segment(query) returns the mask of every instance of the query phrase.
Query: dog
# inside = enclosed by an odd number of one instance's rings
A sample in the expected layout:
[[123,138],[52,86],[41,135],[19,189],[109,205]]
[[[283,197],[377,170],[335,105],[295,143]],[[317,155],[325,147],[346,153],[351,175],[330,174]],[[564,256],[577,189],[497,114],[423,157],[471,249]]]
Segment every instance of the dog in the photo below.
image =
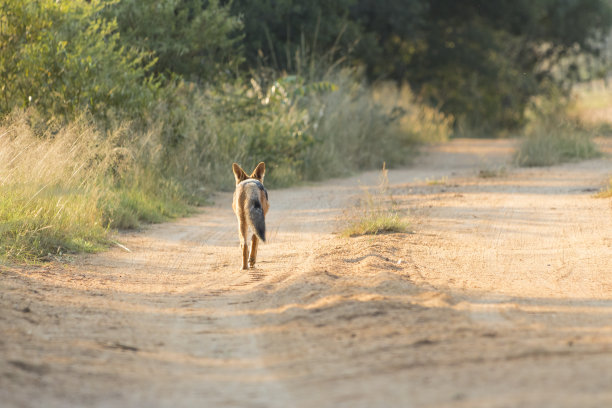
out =
[[[249,177],[238,164],[233,163],[232,167],[236,182],[236,188],[233,197],[232,208],[238,220],[239,235],[242,252],[242,270],[255,267],[258,245],[258,241],[266,242],[266,235],[265,217],[269,208],[268,193],[263,184],[265,169],[265,162],[260,162]],[[247,238],[249,227],[253,232],[250,253]]]

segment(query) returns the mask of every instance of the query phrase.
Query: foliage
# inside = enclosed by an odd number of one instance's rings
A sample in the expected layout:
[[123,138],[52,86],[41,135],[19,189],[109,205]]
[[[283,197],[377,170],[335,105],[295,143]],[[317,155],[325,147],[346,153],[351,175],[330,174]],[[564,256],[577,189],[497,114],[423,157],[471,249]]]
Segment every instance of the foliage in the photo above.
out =
[[[381,86],[371,89],[363,83],[358,82],[349,72],[344,71],[331,77],[333,82],[338,86],[338,91],[312,95],[300,102],[307,108],[311,134],[314,142],[303,157],[303,173],[306,179],[315,180],[349,174],[355,171],[380,167],[384,161],[393,166],[407,163],[413,155],[415,145],[419,142],[432,141],[443,133],[448,134],[449,129],[443,118],[436,124],[436,118],[426,118],[422,115],[424,111],[414,100],[411,94],[404,89],[403,93],[393,86]],[[435,135],[431,131],[434,127],[441,132]]]
[[584,129],[575,121],[554,115],[538,118],[527,131],[521,142],[514,161],[521,166],[548,166],[570,161],[597,157],[601,154],[592,139],[592,134]]
[[[352,68],[362,65],[369,80],[388,79],[408,84],[420,99],[452,119],[456,133],[489,135],[518,129],[526,124],[525,112],[534,96],[568,90],[572,84],[593,74],[588,67],[601,71],[602,64],[591,64],[588,56],[597,56],[603,44],[602,38],[612,23],[612,6],[605,0],[482,1],[478,0],[389,0],[382,3],[371,0],[294,1],[244,0],[225,1],[213,0],[77,0],[69,2],[4,0],[0,5],[0,75],[3,80],[0,113],[6,114],[13,108],[34,105],[43,113],[73,116],[83,107],[100,116],[136,116],[149,111],[159,96],[154,93],[162,75],[172,82],[175,76],[207,86],[241,77],[258,76],[262,68],[271,67],[278,73],[294,74],[310,83],[319,81],[340,65]],[[260,82],[267,89],[271,83]]]
[[[573,82],[587,77],[590,73],[580,69],[580,59],[587,55],[597,56],[601,49],[601,39],[612,23],[612,6],[605,0],[482,1],[478,0],[390,0],[383,2],[368,0],[343,0],[300,2],[284,0],[274,2],[237,0],[231,10],[242,15],[244,20],[246,58],[249,67],[264,63],[289,72],[298,72],[301,67],[315,67],[320,60],[323,66],[344,62],[351,65],[364,64],[369,80],[384,78],[400,82],[407,81],[421,99],[454,118],[456,131],[489,135],[504,130],[518,129],[526,123],[524,112],[533,96],[542,95],[557,88],[567,91]],[[322,69],[310,69],[320,73]]]
[[211,188],[231,188],[233,179],[227,163],[237,162],[245,168],[254,167],[260,160],[268,163],[266,181],[272,187],[286,186],[297,182],[350,174],[355,171],[379,167],[384,160],[394,165],[405,163],[412,157],[416,142],[445,138],[449,132],[448,120],[418,106],[406,90],[401,94],[393,87],[381,87],[374,96],[366,86],[356,81],[350,72],[342,71],[325,81],[308,82],[302,77],[290,76],[265,81],[253,79],[247,83],[240,81],[217,88],[212,87],[202,88],[179,80],[170,88],[152,115],[148,136],[141,139],[148,145],[142,150],[156,154],[146,160],[177,180],[195,194],[202,185]]
[[[598,55],[603,44],[598,40],[606,33],[612,23],[611,6],[604,0],[578,0],[510,1],[485,2],[478,0],[432,0],[392,1],[385,7],[378,7],[378,3],[365,0],[355,10],[357,18],[361,18],[366,32],[373,30],[379,35],[379,46],[388,53],[367,63],[369,75],[385,74],[397,80],[407,80],[415,91],[427,102],[456,119],[456,130],[490,135],[500,130],[517,129],[525,124],[524,113],[532,96],[546,94],[552,88],[568,89],[579,78],[578,55]],[[380,22],[391,21],[388,26]]]
[[399,85],[390,81],[378,83],[372,87],[372,92],[374,100],[377,104],[381,105],[397,123],[399,129],[406,139],[422,143],[445,142],[451,135],[453,118],[425,104],[418,102],[411,89],[406,83]]
[[249,67],[256,67],[261,64],[272,67],[277,70],[290,72],[307,77],[322,73],[337,60],[347,58],[362,33],[358,23],[350,18],[349,9],[356,0],[320,0],[304,1],[282,0],[272,2],[268,0],[235,0],[231,2],[233,13],[241,16],[244,22],[244,34],[245,56]]
[[402,217],[394,202],[393,198],[389,191],[389,185],[387,171],[384,162],[377,191],[373,193],[366,189],[365,196],[361,201],[359,206],[353,210],[353,213],[348,215],[348,222],[342,233],[343,236],[352,237],[362,235],[376,235],[380,233],[401,232],[406,232],[409,225]]
[[240,18],[230,13],[230,5],[221,5],[219,0],[123,0],[106,10],[110,17],[116,18],[122,42],[127,47],[131,47],[154,56],[152,71],[156,74],[180,75],[189,80],[212,80],[237,69],[237,65],[242,61],[240,47],[242,24]]
[[33,106],[46,115],[61,115],[74,118],[83,108],[97,115],[104,116],[111,110],[120,110],[122,114],[133,115],[141,113],[153,101],[156,84],[146,76],[147,66],[142,64],[146,54],[121,47],[115,23],[100,16],[105,4],[99,0],[87,0],[63,1],[45,0],[35,1],[5,0],[0,3],[0,75],[2,79],[0,103],[0,114],[6,114],[16,107]]

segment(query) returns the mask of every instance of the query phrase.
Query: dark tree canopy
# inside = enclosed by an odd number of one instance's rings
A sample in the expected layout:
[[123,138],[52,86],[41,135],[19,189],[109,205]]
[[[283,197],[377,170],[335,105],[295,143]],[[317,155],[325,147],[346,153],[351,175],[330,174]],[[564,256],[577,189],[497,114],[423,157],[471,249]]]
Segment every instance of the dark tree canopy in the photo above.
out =
[[407,83],[423,101],[454,117],[456,126],[486,132],[523,126],[525,109],[536,95],[567,90],[574,81],[588,77],[588,59],[597,56],[612,22],[610,0],[207,0],[75,0],[70,2],[49,0],[3,0],[0,5],[0,72],[6,81],[0,112],[6,112],[16,105],[26,106],[32,101],[55,112],[76,111],[82,105],[96,112],[125,105],[136,111],[147,105],[151,90],[168,78],[177,77],[204,83],[222,83],[230,78],[250,73],[264,67],[297,75],[307,81],[319,81],[333,66],[361,67],[369,81],[390,80]]
[[178,74],[190,80],[211,80],[217,78],[219,73],[236,68],[241,59],[241,33],[242,25],[238,17],[231,15],[229,7],[220,5],[218,0],[122,0],[108,10],[109,16],[117,19],[122,40],[129,46],[145,52],[150,52],[156,60],[152,71],[157,74]]
[[345,59],[349,64],[363,64],[370,81],[382,78],[408,82],[425,101],[454,116],[459,124],[488,131],[503,128],[512,128],[522,125],[524,109],[532,96],[544,93],[552,86],[561,86],[578,76],[576,66],[569,64],[561,71],[558,62],[579,53],[597,56],[599,43],[596,38],[608,32],[611,22],[610,4],[605,0],[405,0],[331,0],[327,1],[261,0],[238,0],[231,3],[233,12],[242,16],[245,36],[244,43],[248,65],[253,66],[263,60],[274,67],[289,71],[296,71],[296,57],[306,46],[309,59],[325,59],[335,50],[333,60]]

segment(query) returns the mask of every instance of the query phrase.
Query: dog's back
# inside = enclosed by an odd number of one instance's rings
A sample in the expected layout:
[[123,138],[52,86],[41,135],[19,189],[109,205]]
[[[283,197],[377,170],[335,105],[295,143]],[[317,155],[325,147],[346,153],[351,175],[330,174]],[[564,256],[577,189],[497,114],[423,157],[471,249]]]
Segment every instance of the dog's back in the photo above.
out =
[[265,242],[265,215],[268,209],[268,195],[266,189],[260,181],[253,179],[247,179],[237,184],[234,196],[233,205],[241,226],[247,226],[251,228],[258,238]]

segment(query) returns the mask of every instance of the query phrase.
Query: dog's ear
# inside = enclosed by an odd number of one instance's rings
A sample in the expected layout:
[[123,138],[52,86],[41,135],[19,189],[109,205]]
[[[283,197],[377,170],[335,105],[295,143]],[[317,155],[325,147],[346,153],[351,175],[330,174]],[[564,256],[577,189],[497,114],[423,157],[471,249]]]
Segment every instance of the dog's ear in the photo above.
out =
[[248,176],[245,172],[237,163],[233,163],[232,167],[236,182],[236,184],[238,184],[244,180],[245,180],[249,177]]
[[263,183],[263,181],[265,173],[265,164],[264,162],[260,162],[255,169],[250,177],[256,179]]

